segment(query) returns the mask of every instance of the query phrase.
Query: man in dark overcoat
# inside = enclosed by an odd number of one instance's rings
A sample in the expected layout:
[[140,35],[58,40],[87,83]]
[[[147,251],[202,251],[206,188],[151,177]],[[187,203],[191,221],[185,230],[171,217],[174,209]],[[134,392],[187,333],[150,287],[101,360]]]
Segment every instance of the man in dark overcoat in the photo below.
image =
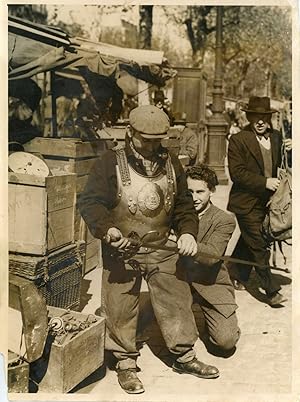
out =
[[[277,170],[281,163],[281,151],[282,141],[281,134],[277,131],[272,129],[271,116],[277,110],[270,108],[270,98],[252,96],[249,100],[248,106],[244,109],[249,124],[241,131],[230,138],[228,150],[228,160],[230,176],[233,183],[229,197],[228,210],[235,213],[241,233],[240,237],[233,253],[233,257],[268,265],[270,257],[269,243],[262,235],[261,228],[266,212],[266,205],[270,197],[277,188],[280,181],[277,177]],[[281,287],[269,268],[255,268],[256,272],[259,277],[262,287],[266,293],[268,304],[272,307],[280,305],[287,300],[280,292]],[[247,284],[252,267],[245,265],[230,265],[231,277],[241,283]]]

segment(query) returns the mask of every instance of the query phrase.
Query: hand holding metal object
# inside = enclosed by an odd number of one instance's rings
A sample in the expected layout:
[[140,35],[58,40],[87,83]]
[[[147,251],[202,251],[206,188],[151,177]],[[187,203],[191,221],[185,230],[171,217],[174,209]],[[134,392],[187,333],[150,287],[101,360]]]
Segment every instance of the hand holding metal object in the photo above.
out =
[[120,258],[124,259],[128,259],[135,255],[138,251],[143,245],[145,241],[145,239],[148,239],[152,241],[156,241],[159,236],[159,232],[155,230],[153,230],[148,232],[141,237],[139,236],[137,232],[133,231],[129,233],[128,237],[130,244],[120,257]]
[[177,241],[178,253],[185,256],[195,256],[198,250],[197,245],[195,238],[192,235],[188,233],[184,233],[179,237]]
[[[292,272],[287,268],[282,268],[269,265],[261,264],[251,261],[234,258],[230,256],[221,256],[203,252],[198,250],[198,251],[194,258],[197,258],[197,255],[201,257],[202,256],[208,258],[213,258],[219,260],[237,263],[244,265],[248,265],[261,268],[267,268],[278,271],[289,273]],[[138,240],[134,239],[131,240],[132,244],[140,245],[138,247],[143,247],[155,250],[161,250],[172,251],[175,253],[179,253],[179,250],[177,246],[158,245],[154,243],[148,242],[141,240],[144,239],[148,233]],[[152,235],[156,231],[151,231]]]
[[120,230],[114,227],[110,227],[112,228],[109,228],[105,236],[104,235],[104,239],[108,244],[119,241],[123,236]]
[[130,246],[130,239],[123,236],[122,232],[117,228],[116,227],[112,227],[108,229],[107,233],[104,237],[104,240],[112,246],[120,251],[125,250]]

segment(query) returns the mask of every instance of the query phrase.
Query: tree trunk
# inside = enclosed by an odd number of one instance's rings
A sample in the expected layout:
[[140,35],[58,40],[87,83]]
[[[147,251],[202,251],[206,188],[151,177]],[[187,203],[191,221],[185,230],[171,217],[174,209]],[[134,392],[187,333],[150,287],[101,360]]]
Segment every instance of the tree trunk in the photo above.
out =
[[193,67],[202,69],[203,67],[205,51],[205,48],[203,48],[193,51],[192,58]]
[[269,66],[268,66],[265,72],[265,94],[266,96],[271,97],[271,86],[272,76],[272,72]]
[[246,59],[243,63],[241,70],[241,76],[239,80],[238,81],[237,88],[238,86],[238,95],[239,97],[243,97],[244,95],[245,82],[249,67],[250,67],[250,64]]
[[153,19],[152,21],[153,6],[139,6],[139,13],[140,17],[139,24],[139,48],[142,49],[151,49],[152,29]]

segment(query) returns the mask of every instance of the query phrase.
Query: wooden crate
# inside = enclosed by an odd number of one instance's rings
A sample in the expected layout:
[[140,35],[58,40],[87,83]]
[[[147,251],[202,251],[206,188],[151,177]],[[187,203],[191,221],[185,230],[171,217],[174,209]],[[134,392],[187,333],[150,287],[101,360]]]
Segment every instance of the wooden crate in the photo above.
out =
[[85,242],[72,244],[59,249],[45,256],[32,256],[9,253],[9,273],[31,280],[38,289],[45,300],[47,305],[65,308],[78,309],[80,302],[81,281],[84,257],[85,255]]
[[45,161],[52,172],[58,172],[73,173],[79,176],[85,175],[90,172],[91,169],[97,158],[81,159],[80,160],[69,158],[58,159],[54,157],[44,157]]
[[8,384],[8,393],[27,393],[29,390],[29,364],[20,358],[20,356],[13,352],[9,350],[8,353],[8,374],[7,378]]
[[84,189],[86,183],[88,178],[88,175],[78,177],[77,175],[76,184],[76,204],[74,216],[74,237],[75,241],[80,240],[85,240],[86,231],[86,227],[85,223],[82,218],[78,207],[77,206],[78,201],[81,194]]
[[18,173],[9,173],[9,250],[12,252],[40,255],[45,255],[49,252],[72,242],[74,238],[74,217],[76,184],[74,175],[59,174],[54,176],[42,177]]
[[77,176],[76,181],[76,188],[77,200],[79,196],[83,191],[87,182],[89,175],[88,174],[81,176]]
[[76,208],[74,214],[74,240],[76,241],[84,239],[85,228],[85,224],[82,218],[78,208]]
[[82,159],[91,158],[95,158],[107,149],[105,140],[83,141],[79,139],[75,138],[53,138],[37,137],[23,145],[26,152],[37,152],[41,154],[45,157],[49,156],[53,156],[65,158]]
[[71,138],[51,138],[37,137],[24,145],[26,152],[37,152],[42,155],[51,171],[63,171],[67,173],[74,173],[78,176],[87,175],[89,172],[96,158],[107,149],[106,141],[104,140],[82,141],[81,139]]
[[90,271],[95,268],[101,268],[102,266],[102,258],[101,245],[101,241],[98,239],[93,239],[93,240],[86,244],[86,254],[84,264],[84,274],[88,273]]
[[100,239],[97,239],[92,236],[88,228],[80,214],[80,213],[77,207],[75,211],[74,226],[74,236],[76,241],[81,241],[82,239],[85,243],[85,254],[83,258],[83,267],[82,274],[84,275],[90,271],[97,267],[102,267],[102,254],[101,243]]
[[85,256],[83,266],[83,275],[84,275],[95,268],[100,268],[103,266],[102,257],[102,248],[100,239],[94,238],[90,231],[89,230],[86,224],[85,225],[85,239],[86,245]]
[[[84,189],[91,168],[97,159],[108,147],[108,142],[106,138],[101,140],[83,141],[81,139],[71,138],[47,138],[37,137],[24,145],[26,152],[38,152],[43,156],[48,166],[52,172],[57,172],[74,173],[76,176],[76,201]],[[74,241],[81,240],[85,240],[85,232],[84,223],[81,218],[79,210],[76,205],[74,215]],[[87,264],[93,266],[95,262]]]
[[[104,318],[96,317],[97,321],[79,333],[72,339],[59,345],[53,342],[45,348],[45,354],[36,365],[40,364],[47,363],[44,377],[39,380],[38,392],[65,393],[69,391],[97,369],[102,366],[104,359],[104,348],[105,322]],[[52,307],[48,307],[49,314],[49,318],[60,316],[67,310]],[[80,320],[85,320],[88,315],[77,312],[71,311],[72,316]]]

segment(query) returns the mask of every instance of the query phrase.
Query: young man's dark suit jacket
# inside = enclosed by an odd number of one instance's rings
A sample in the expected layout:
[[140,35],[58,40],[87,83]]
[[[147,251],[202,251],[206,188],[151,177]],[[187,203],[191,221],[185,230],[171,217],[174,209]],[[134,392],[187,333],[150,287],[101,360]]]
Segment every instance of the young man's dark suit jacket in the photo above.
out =
[[[233,182],[229,197],[228,210],[241,215],[247,214],[255,207],[260,207],[264,208],[272,192],[266,189],[266,178],[264,175],[264,164],[262,155],[258,141],[254,133],[248,125],[243,131],[231,136],[228,149],[228,162],[230,175]],[[280,165],[281,161],[281,146],[282,142],[280,133],[275,130],[270,133],[270,137],[272,154],[272,177],[277,177],[277,169]]]
[[[189,282],[198,293],[202,297],[225,317],[229,317],[235,311],[237,307],[234,296],[234,289],[225,266],[219,258],[210,258],[199,255],[198,257],[184,257],[179,260],[178,265],[178,274],[183,279]],[[198,250],[203,252],[218,256],[224,255],[229,241],[236,225],[234,217],[212,204],[200,219],[199,224],[199,229],[197,238]]]

